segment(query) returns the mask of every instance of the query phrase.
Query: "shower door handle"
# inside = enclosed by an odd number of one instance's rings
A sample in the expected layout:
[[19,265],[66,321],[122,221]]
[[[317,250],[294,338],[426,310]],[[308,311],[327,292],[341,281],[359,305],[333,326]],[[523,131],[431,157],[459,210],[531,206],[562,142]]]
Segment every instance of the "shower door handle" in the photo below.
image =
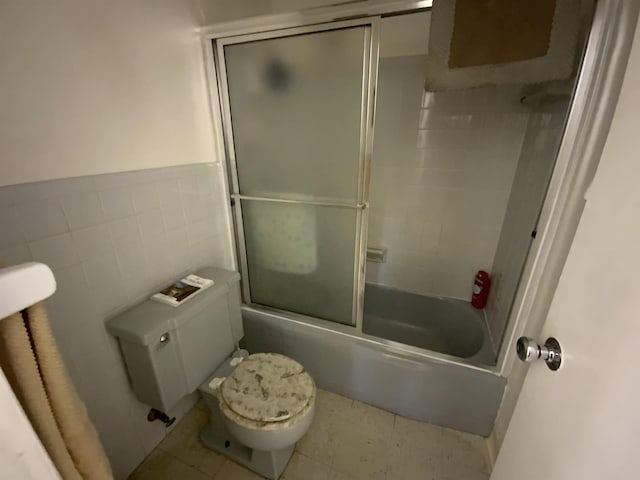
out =
[[517,356],[521,361],[529,363],[539,359],[545,361],[548,368],[554,371],[560,367],[562,358],[562,352],[559,342],[553,337],[549,337],[542,346],[530,338],[522,336],[517,340],[516,349]]
[[241,200],[260,201],[276,203],[293,204],[307,205],[325,207],[332,207],[352,209],[360,210],[364,210],[368,208],[369,204],[368,202],[358,203],[354,204],[337,202],[289,199],[285,199],[272,197],[266,197],[252,196],[233,193],[234,194],[230,194],[231,204],[233,207],[235,204],[235,200]]

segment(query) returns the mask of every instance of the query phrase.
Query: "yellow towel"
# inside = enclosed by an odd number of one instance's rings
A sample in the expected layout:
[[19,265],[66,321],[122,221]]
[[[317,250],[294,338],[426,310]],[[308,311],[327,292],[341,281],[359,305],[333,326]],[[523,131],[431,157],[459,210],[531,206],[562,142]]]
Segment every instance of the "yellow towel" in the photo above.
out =
[[5,374],[33,427],[61,476],[65,480],[107,480],[113,478],[108,461],[96,432],[87,414],[85,406],[79,398],[67,373],[50,328],[49,322],[43,304],[37,304],[0,321],[0,364]]

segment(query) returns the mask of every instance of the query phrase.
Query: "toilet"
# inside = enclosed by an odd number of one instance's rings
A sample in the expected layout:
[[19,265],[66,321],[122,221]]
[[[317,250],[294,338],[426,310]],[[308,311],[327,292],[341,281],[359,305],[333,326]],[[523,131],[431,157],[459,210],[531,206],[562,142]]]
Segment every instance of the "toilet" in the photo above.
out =
[[244,333],[240,311],[239,273],[208,267],[195,273],[201,277],[213,279],[215,284],[176,308],[150,300],[137,305],[107,322],[107,330],[118,339],[134,392],[139,400],[161,413],[168,413],[187,395],[199,391],[209,410],[209,420],[200,434],[201,441],[208,447],[229,457],[266,478],[278,479],[288,463],[297,442],[309,430],[315,411],[316,386],[312,378],[299,362],[278,353],[250,353],[237,347]]

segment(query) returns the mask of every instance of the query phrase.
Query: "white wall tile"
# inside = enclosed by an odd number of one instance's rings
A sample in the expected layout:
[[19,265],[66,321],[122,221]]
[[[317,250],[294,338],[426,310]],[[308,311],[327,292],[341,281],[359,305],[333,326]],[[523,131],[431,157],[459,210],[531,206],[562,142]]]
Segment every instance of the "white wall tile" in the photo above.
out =
[[379,75],[380,79],[371,178],[371,203],[369,233],[369,245],[388,248],[387,265],[368,264],[366,268],[375,270],[366,276],[371,281],[424,294],[469,298],[474,274],[479,269],[489,269],[492,264],[529,114],[528,110],[519,103],[519,87],[482,88],[466,91],[425,93],[422,82],[426,63],[423,56],[381,59]]
[[147,272],[148,274],[148,268],[145,251],[145,246],[139,236],[137,237],[133,237],[130,241],[124,242],[114,242],[116,256],[118,264],[123,275],[129,275],[132,271]]
[[134,210],[132,200],[132,194],[130,190],[126,188],[118,188],[98,192],[106,218],[110,220],[126,217],[134,214]]
[[190,224],[198,223],[205,219],[209,211],[209,202],[198,194],[191,194],[184,194],[185,202],[185,213],[187,220]]
[[89,192],[70,196],[66,196],[62,198],[62,206],[70,228],[72,230],[80,229],[86,227],[103,223],[105,221],[105,217],[101,202],[97,192]]
[[136,216],[126,218],[111,222],[108,224],[115,247],[118,248],[129,244],[141,242],[141,236],[139,227]]
[[17,264],[32,261],[33,259],[30,250],[26,244],[19,244],[11,247],[0,249],[0,261],[8,265]]
[[2,227],[0,230],[0,248],[5,248],[15,246],[15,245],[24,243],[25,239],[22,229],[20,225],[15,206],[11,205],[0,207],[0,224]]
[[105,338],[105,334],[101,319],[93,299],[81,264],[71,266],[54,270],[57,284],[56,293],[46,301],[51,325],[55,336],[66,360],[73,360],[77,356],[102,344]]
[[104,253],[114,250],[113,249],[109,228],[104,224],[99,225],[78,230],[72,232],[72,236],[78,256],[80,260],[86,260],[99,257]]
[[142,239],[145,244],[159,237],[165,238],[165,228],[162,214],[160,208],[154,208],[137,215],[138,222]]
[[42,201],[23,203],[16,205],[21,227],[27,241],[32,241],[70,231],[59,200],[48,200]]
[[139,212],[159,206],[159,196],[157,184],[143,184],[135,186],[132,192],[135,211]]
[[[12,264],[34,259],[52,266],[58,289],[46,302],[53,331],[74,382],[95,423],[118,478],[125,478],[166,432],[162,426],[149,424],[146,420],[147,407],[138,402],[130,389],[117,343],[106,332],[104,322],[110,316],[146,298],[164,284],[205,265],[231,268],[232,249],[226,215],[220,208],[226,205],[220,168],[194,165],[51,181],[0,188],[0,259]],[[191,225],[193,246],[189,246],[189,232],[184,212],[186,204],[178,186],[178,178],[190,179],[183,185],[201,204],[198,220]]]
[[97,257],[92,258],[83,262],[83,266],[88,283],[91,290],[91,295],[101,313],[107,314],[117,309],[123,305],[127,298],[122,281],[117,259],[114,252],[108,251]]
[[212,237],[215,233],[215,226],[211,219],[206,219],[195,223],[190,224],[188,228],[189,241],[190,245],[197,244],[208,238]]
[[176,202],[172,202],[162,205],[161,208],[163,218],[167,231],[177,229],[184,227],[185,223],[185,217],[182,205],[179,200]]
[[136,171],[125,172],[102,174],[93,176],[94,181],[97,189],[99,191],[107,190],[117,188],[129,187],[138,183],[140,183]]
[[179,189],[182,194],[199,194],[198,177],[196,176],[187,176],[179,180]]
[[79,260],[71,235],[67,233],[60,235],[43,239],[28,244],[31,251],[33,259],[36,261],[42,262],[54,269],[72,265],[80,261]]
[[86,193],[95,192],[96,188],[95,177],[75,177],[73,178],[69,178],[38,183],[46,184],[47,188],[48,198],[57,198],[65,196]]
[[180,196],[180,192],[177,181],[170,179],[158,182],[158,192],[160,204],[164,206],[167,205],[178,205],[181,201]]

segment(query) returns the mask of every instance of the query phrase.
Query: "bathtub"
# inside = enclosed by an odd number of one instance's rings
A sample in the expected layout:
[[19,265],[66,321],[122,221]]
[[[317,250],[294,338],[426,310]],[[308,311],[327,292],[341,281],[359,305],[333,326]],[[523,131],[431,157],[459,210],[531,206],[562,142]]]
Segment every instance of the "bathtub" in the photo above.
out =
[[470,360],[477,364],[495,365],[495,355],[488,330],[484,312],[474,309],[467,301],[438,297],[420,295],[374,284],[367,284],[365,290],[363,332],[374,336],[457,357]]
[[[252,352],[277,352],[291,357],[301,362],[314,378],[319,387],[384,409],[403,416],[487,437],[492,429],[506,384],[506,380],[489,369],[478,366],[467,360],[461,360],[451,356],[434,354],[428,351],[371,335],[353,328],[321,321],[312,321],[269,309],[244,305],[242,311],[245,333],[242,346]],[[465,352],[469,353],[478,342],[464,341]]]

